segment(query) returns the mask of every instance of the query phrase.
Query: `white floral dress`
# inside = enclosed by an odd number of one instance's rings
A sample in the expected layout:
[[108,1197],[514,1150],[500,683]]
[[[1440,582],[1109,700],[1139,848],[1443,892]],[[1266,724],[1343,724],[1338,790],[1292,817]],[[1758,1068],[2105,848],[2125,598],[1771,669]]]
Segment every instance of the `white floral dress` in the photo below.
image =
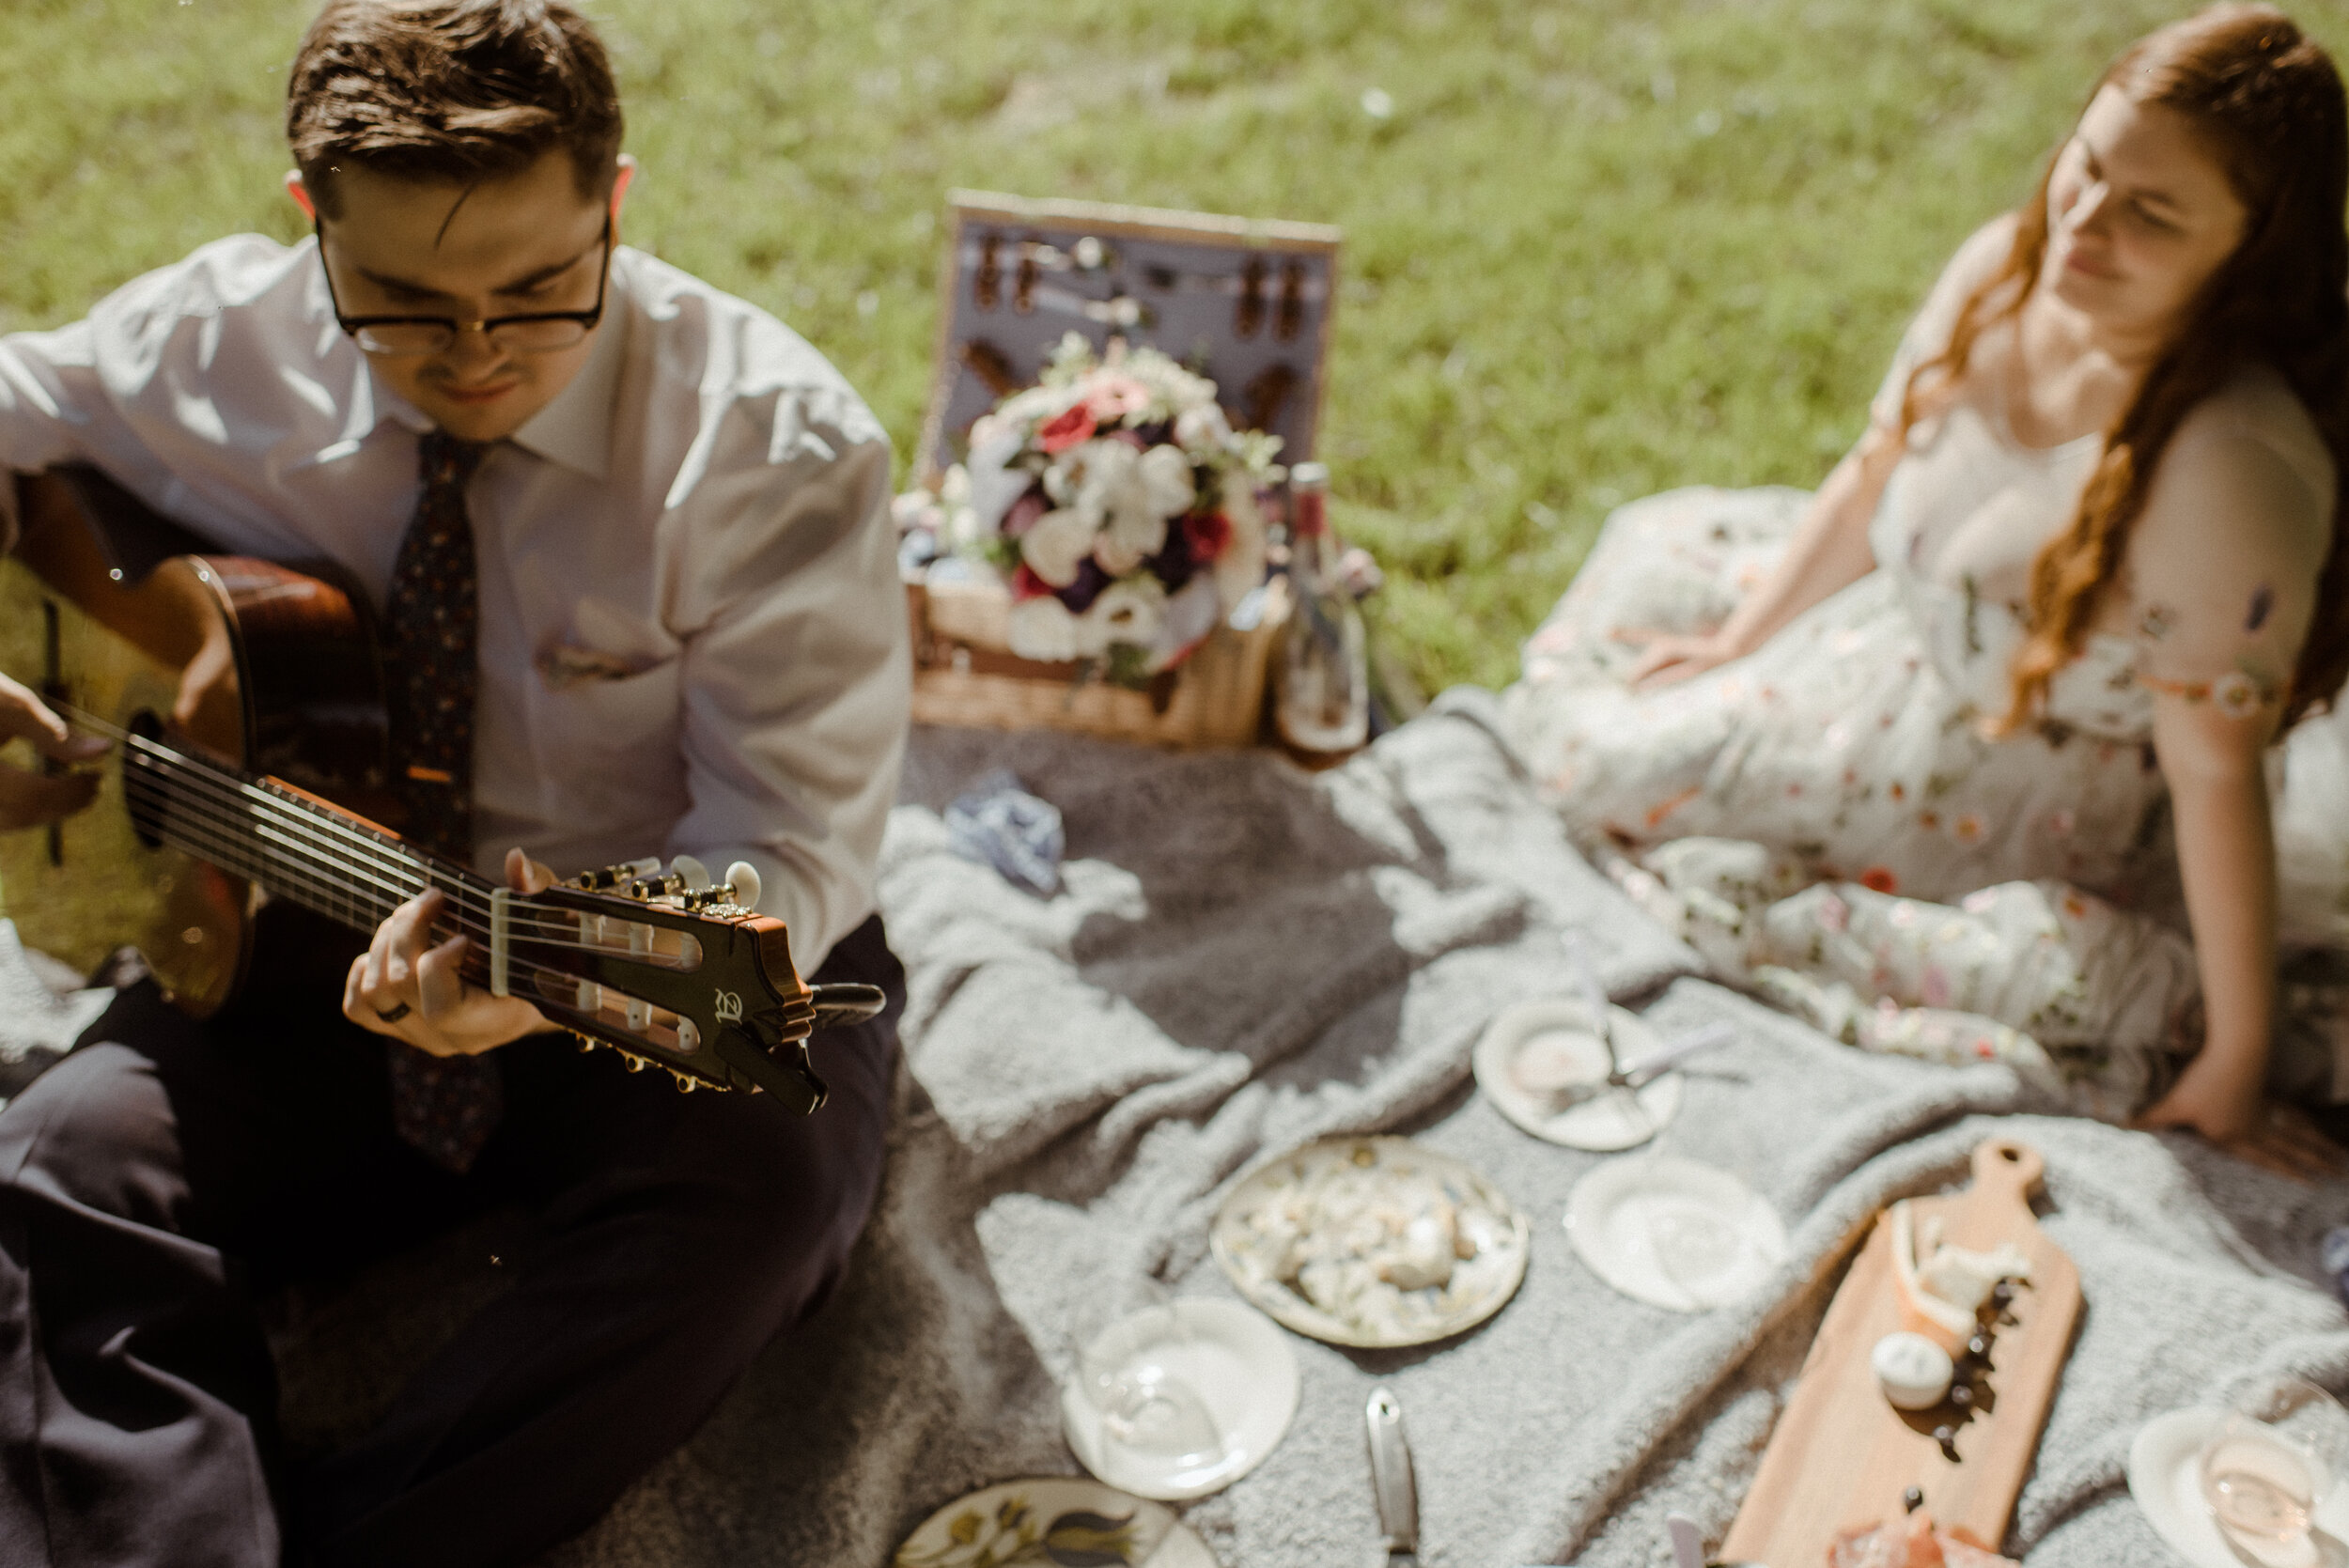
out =
[[[1683,489],[1632,504],[1611,516],[1579,578],[1525,649],[1523,678],[1503,697],[1513,739],[1577,833],[1646,906],[1686,934],[1721,972],[1750,983],[1853,1044],[1946,1060],[2004,1058],[2075,1109],[2117,1119],[2158,1094],[2199,1038],[2199,986],[2185,925],[2165,784],[2152,746],[2155,687],[2254,706],[2297,647],[2263,646],[2261,636],[2294,562],[2245,560],[2241,548],[2129,572],[2080,656],[2053,680],[2041,722],[2007,739],[1987,738],[1981,721],[2006,710],[2008,666],[2023,631],[2015,600],[2041,541],[2067,520],[2100,452],[2099,437],[2040,450],[2015,441],[1995,396],[1975,393],[1913,430],[1869,531],[1877,569],[1807,612],[1751,655],[1679,685],[1635,694],[1623,678],[1638,655],[1621,630],[1696,630],[1719,624],[1781,551],[1808,497],[1795,490]],[[2263,374],[2222,391],[2207,422],[2261,432],[2329,495],[2330,461],[2290,392]],[[1959,286],[1947,278],[1906,343],[1876,413],[1890,418],[1921,344],[1946,331]]]

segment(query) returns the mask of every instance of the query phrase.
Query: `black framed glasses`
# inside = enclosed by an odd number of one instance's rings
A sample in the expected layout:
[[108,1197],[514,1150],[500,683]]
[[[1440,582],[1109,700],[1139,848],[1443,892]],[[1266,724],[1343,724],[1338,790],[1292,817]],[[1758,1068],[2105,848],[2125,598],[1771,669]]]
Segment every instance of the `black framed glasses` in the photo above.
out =
[[313,219],[330,300],[338,326],[366,352],[386,357],[425,356],[447,351],[464,331],[480,331],[494,346],[511,352],[537,353],[570,348],[582,342],[599,320],[604,308],[613,242],[613,225],[608,213],[602,228],[598,290],[594,304],[585,310],[525,313],[463,322],[450,317],[406,315],[347,316],[342,311],[324,256],[322,225]]

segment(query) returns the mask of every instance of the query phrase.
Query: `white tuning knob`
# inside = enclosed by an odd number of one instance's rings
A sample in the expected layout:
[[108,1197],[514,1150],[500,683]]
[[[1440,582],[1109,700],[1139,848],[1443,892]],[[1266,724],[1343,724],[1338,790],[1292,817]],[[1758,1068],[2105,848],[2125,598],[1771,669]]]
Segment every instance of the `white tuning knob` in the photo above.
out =
[[712,884],[710,876],[703,862],[689,855],[678,855],[671,862],[671,871],[682,878],[684,887],[690,891],[699,891],[709,888]]
[[737,861],[729,865],[725,874],[725,881],[735,889],[735,900],[741,908],[755,909],[758,906],[763,882],[756,868],[746,862]]

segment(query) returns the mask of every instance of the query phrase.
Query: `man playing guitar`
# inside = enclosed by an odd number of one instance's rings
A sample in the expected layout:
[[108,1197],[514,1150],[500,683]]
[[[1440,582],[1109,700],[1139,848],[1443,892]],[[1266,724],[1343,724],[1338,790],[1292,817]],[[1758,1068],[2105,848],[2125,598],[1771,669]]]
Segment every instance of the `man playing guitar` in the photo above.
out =
[[[887,509],[890,445],[859,397],[813,349],[764,313],[618,242],[632,165],[602,45],[563,0],[331,0],[303,40],[288,84],[289,192],[315,227],[295,248],[240,235],[130,284],[68,328],[0,338],[0,465],[22,474],[80,461],[235,554],[334,564],[361,589],[381,624],[395,785],[410,841],[536,893],[565,875],[655,853],[754,869],[758,911],[786,921],[798,968],[887,992],[881,1017],[813,1037],[831,1103],[802,1118],[764,1094],[679,1094],[559,1034],[523,994],[493,995],[460,976],[468,938],[435,939],[441,893],[406,901],[366,939],[281,904],[263,908],[247,984],[203,1021],[132,985],[75,1050],[0,1112],[0,1560],[64,1565],[518,1563],[592,1524],[629,1483],[693,1432],[764,1343],[814,1312],[838,1279],[879,1186],[903,981],[874,910],[873,866],[904,747],[909,659]],[[255,1298],[282,1281],[377,1256],[490,1205],[521,1202],[536,1228],[501,1264],[508,1287],[464,1324],[355,1445],[297,1467],[273,1448],[275,1385]],[[37,829],[87,805],[91,778],[0,767],[0,830]],[[82,766],[105,747],[0,675],[0,736]],[[0,484],[0,545],[16,536],[15,496]]]

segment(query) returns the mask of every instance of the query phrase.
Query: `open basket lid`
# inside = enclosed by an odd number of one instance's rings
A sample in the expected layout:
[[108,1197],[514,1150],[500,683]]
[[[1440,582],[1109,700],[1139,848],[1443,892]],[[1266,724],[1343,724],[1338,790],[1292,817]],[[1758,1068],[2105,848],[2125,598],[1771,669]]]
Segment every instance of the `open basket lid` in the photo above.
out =
[[1034,383],[1059,341],[1073,330],[1101,351],[1112,336],[1163,351],[1211,379],[1236,428],[1263,429],[1283,438],[1281,461],[1301,461],[1315,454],[1341,232],[1330,226],[964,191],[951,191],[932,386],[915,472],[927,476],[960,459],[971,425],[1011,392]]

